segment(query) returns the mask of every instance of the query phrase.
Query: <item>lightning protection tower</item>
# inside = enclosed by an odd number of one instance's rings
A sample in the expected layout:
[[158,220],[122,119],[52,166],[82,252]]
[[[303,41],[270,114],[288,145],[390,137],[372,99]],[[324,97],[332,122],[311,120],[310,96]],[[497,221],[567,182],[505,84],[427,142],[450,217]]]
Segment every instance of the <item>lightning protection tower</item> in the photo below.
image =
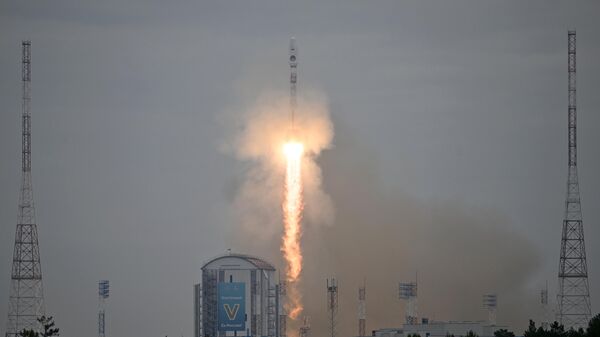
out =
[[591,306],[590,302],[586,256],[577,169],[577,134],[576,93],[576,31],[568,31],[568,175],[565,208],[565,214],[563,222],[559,267],[559,287],[557,296],[558,314],[557,320],[567,328],[577,328],[586,326],[591,317]]
[[45,313],[43,293],[42,274],[33,196],[31,172],[31,119],[30,106],[31,96],[30,92],[31,76],[31,41],[22,41],[22,176],[18,212],[18,221],[16,230],[11,275],[8,315],[6,330],[6,337],[15,337],[24,329],[31,329],[38,330],[39,324],[37,319]]
[[99,283],[98,294],[99,292],[99,301],[98,324],[98,337],[105,337],[105,302],[109,295],[109,280],[100,280]]
[[328,304],[328,308],[330,325],[330,337],[336,337],[336,323],[338,308],[338,287],[336,279],[332,278],[333,279],[327,279]]

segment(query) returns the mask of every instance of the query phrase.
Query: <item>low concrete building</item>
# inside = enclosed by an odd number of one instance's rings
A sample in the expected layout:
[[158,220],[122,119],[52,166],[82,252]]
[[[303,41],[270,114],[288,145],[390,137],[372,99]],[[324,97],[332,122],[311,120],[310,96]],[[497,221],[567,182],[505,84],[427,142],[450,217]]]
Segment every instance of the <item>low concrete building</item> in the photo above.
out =
[[372,336],[377,337],[406,337],[417,334],[422,337],[445,337],[449,336],[462,337],[467,335],[471,331],[480,337],[494,337],[494,332],[500,329],[507,329],[506,326],[491,325],[486,321],[431,321],[423,319],[421,324],[404,324],[402,328],[386,328],[373,331]]

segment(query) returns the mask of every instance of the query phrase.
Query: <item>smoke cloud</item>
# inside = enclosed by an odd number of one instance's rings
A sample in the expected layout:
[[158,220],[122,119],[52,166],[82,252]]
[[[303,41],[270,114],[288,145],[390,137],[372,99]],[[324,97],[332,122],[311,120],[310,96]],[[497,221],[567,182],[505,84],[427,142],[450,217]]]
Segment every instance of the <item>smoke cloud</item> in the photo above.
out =
[[[333,128],[326,100],[322,95],[314,93],[298,97],[293,135],[291,127],[289,96],[283,93],[271,92],[264,94],[246,111],[241,114],[240,123],[226,149],[243,163],[245,171],[243,181],[237,189],[233,202],[236,221],[243,232],[254,233],[258,244],[277,243],[282,231],[282,207],[285,166],[285,158],[283,154],[283,144],[292,137],[304,145],[304,153],[302,167],[304,202],[304,217],[306,225],[317,226],[332,225],[334,216],[331,198],[322,190],[322,172],[315,161],[322,151],[331,147],[333,136]],[[242,238],[248,238],[245,233]]]
[[[456,201],[420,200],[393,188],[379,173],[376,155],[360,144],[340,121],[336,121],[335,149],[332,145],[333,129],[325,99],[305,99],[300,101],[298,116],[303,130],[307,131],[303,139],[310,154],[304,167],[306,210],[302,243],[304,254],[304,267],[301,286],[306,314],[310,317],[313,337],[328,334],[325,279],[336,276],[339,286],[338,336],[357,336],[358,287],[365,279],[367,286],[367,335],[373,329],[400,326],[404,320],[404,305],[398,298],[398,281],[414,281],[418,273],[419,293],[418,304],[419,316],[437,320],[483,320],[488,317],[482,306],[482,294],[496,292],[499,298],[498,321],[520,331],[525,327],[532,312],[536,312],[537,292],[528,288],[540,260],[529,241],[510,230],[509,221],[493,210],[469,207]],[[266,95],[244,114],[244,126],[234,138],[235,152],[245,169],[243,182],[237,186],[233,207],[238,223],[231,237],[233,247],[240,251],[264,257],[280,267],[284,266],[279,248],[282,230],[281,209],[283,178],[283,164],[279,146],[287,136],[287,99],[285,95]],[[289,334],[297,335],[298,322],[288,322]]]

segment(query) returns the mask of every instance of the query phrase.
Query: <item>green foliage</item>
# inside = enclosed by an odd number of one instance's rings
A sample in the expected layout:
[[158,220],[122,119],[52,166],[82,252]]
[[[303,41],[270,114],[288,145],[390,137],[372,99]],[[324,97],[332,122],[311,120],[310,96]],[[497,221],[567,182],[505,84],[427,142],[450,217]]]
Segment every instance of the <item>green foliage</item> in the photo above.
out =
[[592,318],[589,323],[588,326],[586,333],[587,333],[587,337],[600,337],[600,314],[598,314]]
[[59,336],[59,329],[55,327],[55,323],[52,316],[46,317],[47,316],[43,316],[39,318],[38,317],[38,321],[42,326],[44,331],[41,336],[46,337]]
[[511,331],[506,330],[508,329],[501,329],[496,331],[495,330],[494,335],[496,337],[515,337],[514,333]]
[[55,323],[52,316],[46,317],[47,316],[42,316],[36,320],[40,323],[40,324],[44,332],[38,332],[31,329],[23,329],[19,334],[20,337],[50,337],[59,336],[59,329],[55,327]]
[[[524,332],[523,336],[526,337],[537,337],[539,336],[538,331],[536,328],[535,322],[533,320],[529,320],[529,322],[528,329]],[[541,327],[540,328],[541,330]]]
[[[545,329],[541,326],[536,328],[535,321],[530,320],[528,329],[523,334],[524,337],[600,337],[600,313],[590,320],[587,331],[581,328],[577,330],[573,329],[565,330],[564,326],[555,321],[550,325],[549,329]],[[496,333],[495,337],[499,337]]]
[[39,333],[31,329],[23,329],[19,334],[20,337],[39,337]]
[[586,337],[586,335],[585,331],[581,328],[580,328],[577,330],[575,330],[571,328],[571,329],[564,333],[564,336],[569,337]]
[[478,337],[477,333],[476,335],[472,330],[470,330],[465,337]]

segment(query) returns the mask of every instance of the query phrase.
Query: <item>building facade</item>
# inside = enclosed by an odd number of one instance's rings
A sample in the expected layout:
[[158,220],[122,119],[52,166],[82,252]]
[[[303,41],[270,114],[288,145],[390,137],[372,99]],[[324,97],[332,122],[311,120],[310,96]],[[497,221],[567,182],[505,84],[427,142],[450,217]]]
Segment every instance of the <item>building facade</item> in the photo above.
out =
[[247,255],[229,253],[210,260],[202,268],[202,281],[194,286],[194,295],[195,337],[253,336],[276,337],[285,336],[285,317],[283,307],[283,298],[275,268],[269,263],[262,259]]
[[449,336],[462,337],[467,335],[471,331],[480,337],[494,337],[494,332],[501,329],[507,329],[506,326],[491,325],[486,321],[431,321],[424,319],[421,324],[404,324],[402,328],[398,329],[395,328],[374,330],[371,336],[378,337],[406,337],[410,335],[418,335],[422,337],[445,337]]

